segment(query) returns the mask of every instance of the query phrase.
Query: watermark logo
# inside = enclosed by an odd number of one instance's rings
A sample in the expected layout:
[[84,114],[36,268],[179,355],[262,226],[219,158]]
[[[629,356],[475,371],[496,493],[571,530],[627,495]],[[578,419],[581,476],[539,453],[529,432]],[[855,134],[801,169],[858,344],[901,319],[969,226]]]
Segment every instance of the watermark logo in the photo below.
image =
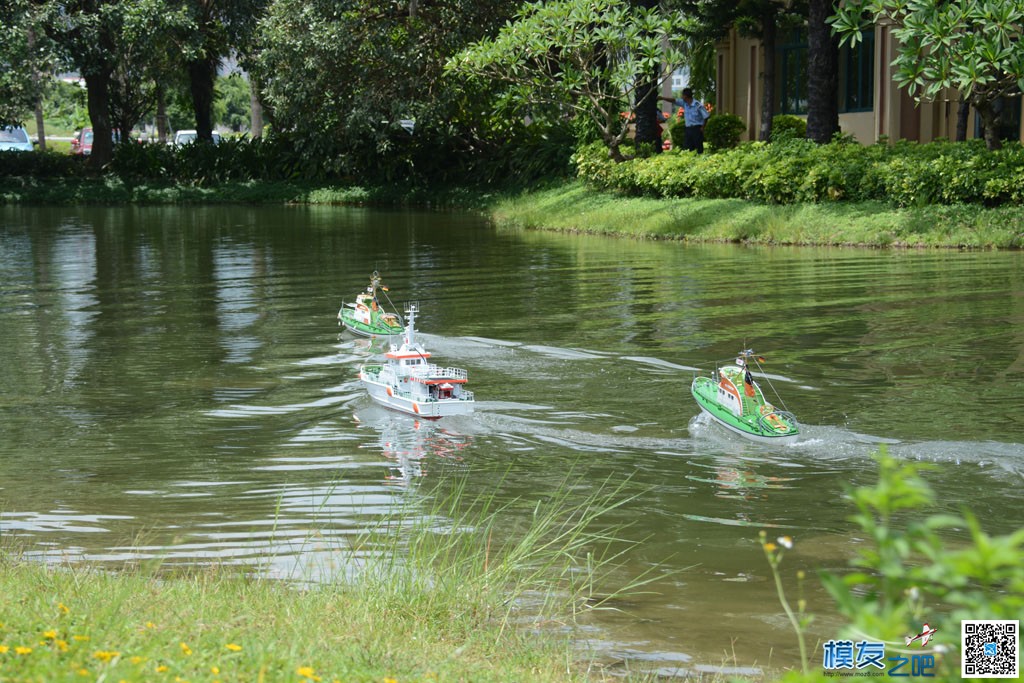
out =
[[929,623],[923,623],[922,631],[915,636],[908,635],[906,638],[906,645],[909,646],[914,642],[920,640],[920,645],[922,648],[926,646],[931,637],[937,632],[938,628],[930,628]]
[[[854,676],[935,677],[936,658],[932,653],[914,653],[894,647],[892,656],[886,657],[886,642],[863,639],[859,641],[833,639],[824,643],[822,664],[826,676]],[[916,642],[923,649],[938,629],[925,623],[918,635],[906,635],[904,645],[909,646]]]

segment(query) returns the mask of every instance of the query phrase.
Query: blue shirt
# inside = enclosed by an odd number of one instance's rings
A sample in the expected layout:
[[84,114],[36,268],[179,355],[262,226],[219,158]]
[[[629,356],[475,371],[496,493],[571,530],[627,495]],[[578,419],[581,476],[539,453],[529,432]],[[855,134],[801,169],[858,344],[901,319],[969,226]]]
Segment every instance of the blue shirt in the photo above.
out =
[[692,99],[691,103],[687,104],[684,99],[676,99],[675,104],[683,109],[684,113],[684,122],[686,126],[702,126],[710,115],[704,107],[702,103],[695,99]]

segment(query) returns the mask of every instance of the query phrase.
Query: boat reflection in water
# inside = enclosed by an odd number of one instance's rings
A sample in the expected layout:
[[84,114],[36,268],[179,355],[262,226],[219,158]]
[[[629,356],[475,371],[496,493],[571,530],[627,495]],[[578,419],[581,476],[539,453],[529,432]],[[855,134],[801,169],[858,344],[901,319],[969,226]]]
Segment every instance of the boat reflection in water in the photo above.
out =
[[380,417],[376,415],[362,419],[357,414],[355,418],[360,424],[360,429],[373,429],[379,431],[379,438],[364,443],[361,448],[379,450],[388,463],[385,482],[390,485],[404,487],[427,475],[430,469],[442,463],[446,466],[462,464],[463,460],[462,451],[472,443],[472,436],[457,433],[434,422],[397,415],[388,414]]

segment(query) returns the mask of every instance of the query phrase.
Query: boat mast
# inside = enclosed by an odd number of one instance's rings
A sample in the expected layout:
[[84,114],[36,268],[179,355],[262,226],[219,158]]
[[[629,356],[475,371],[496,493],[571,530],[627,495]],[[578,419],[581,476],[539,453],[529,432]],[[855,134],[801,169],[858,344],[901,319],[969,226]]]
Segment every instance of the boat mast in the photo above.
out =
[[407,320],[406,331],[406,336],[405,343],[410,346],[415,345],[415,334],[414,321],[415,315],[418,309],[416,303],[409,303],[406,307]]

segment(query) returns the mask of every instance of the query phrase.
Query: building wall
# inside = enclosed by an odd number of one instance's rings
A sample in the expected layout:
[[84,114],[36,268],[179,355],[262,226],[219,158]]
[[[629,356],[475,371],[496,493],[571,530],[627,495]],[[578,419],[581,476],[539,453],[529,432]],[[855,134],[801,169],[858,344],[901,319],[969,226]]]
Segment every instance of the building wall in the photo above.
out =
[[[874,48],[874,88],[872,110],[840,113],[839,120],[841,130],[864,144],[872,144],[884,135],[891,141],[902,139],[928,142],[941,137],[955,139],[957,114],[959,103],[957,90],[949,90],[934,101],[917,103],[902,89],[897,86],[893,78],[895,70],[891,65],[896,49],[892,26],[876,25]],[[726,38],[717,46],[717,92],[716,111],[741,116],[747,125],[743,140],[754,140],[758,138],[763,92],[762,74],[764,50],[759,41],[739,36],[735,30],[731,30]],[[968,122],[968,137],[974,137],[976,115],[972,108]],[[1024,115],[1018,131],[1024,141]]]

